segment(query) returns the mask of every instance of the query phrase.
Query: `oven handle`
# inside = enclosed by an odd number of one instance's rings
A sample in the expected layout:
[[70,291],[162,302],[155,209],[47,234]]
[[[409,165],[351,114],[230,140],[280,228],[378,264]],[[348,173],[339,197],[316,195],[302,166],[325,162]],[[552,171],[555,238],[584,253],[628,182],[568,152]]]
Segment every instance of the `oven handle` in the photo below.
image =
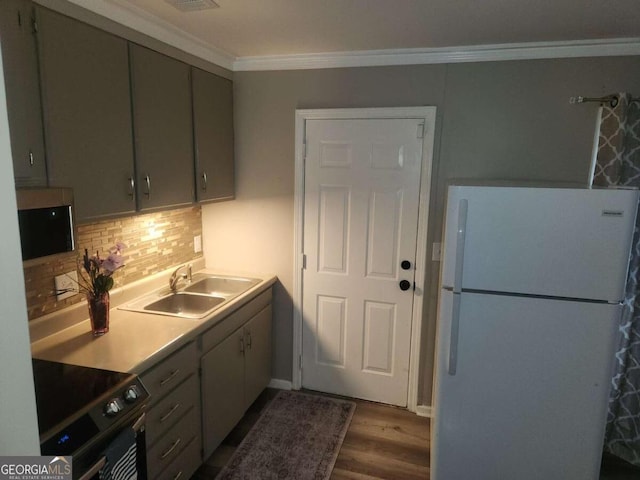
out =
[[[102,456],[94,465],[81,476],[79,480],[89,480],[99,472],[106,464],[107,460],[106,456]],[[142,413],[140,417],[135,422],[132,427],[135,432],[139,432],[145,424],[146,413]]]
[[105,466],[106,462],[107,461],[106,456],[102,456],[92,467],[81,476],[79,480],[88,480],[92,478],[94,476]]

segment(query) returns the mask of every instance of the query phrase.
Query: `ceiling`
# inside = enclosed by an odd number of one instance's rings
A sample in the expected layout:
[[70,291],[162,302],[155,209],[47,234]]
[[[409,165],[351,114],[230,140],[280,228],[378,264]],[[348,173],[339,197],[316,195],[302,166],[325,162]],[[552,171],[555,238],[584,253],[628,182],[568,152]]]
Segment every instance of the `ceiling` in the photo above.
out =
[[[164,0],[106,0],[100,3],[103,14],[116,18],[110,10],[126,11],[128,18],[142,19],[148,25],[158,26],[230,60],[232,66],[239,60],[256,57],[316,55],[350,55],[361,53],[403,53],[417,49],[432,51],[507,45],[511,48],[544,41],[567,46],[576,41],[600,44],[623,39],[634,44],[634,53],[640,52],[640,0],[216,0],[220,8],[182,13]],[[92,2],[69,0],[90,9]],[[197,0],[182,0],[189,3]]]

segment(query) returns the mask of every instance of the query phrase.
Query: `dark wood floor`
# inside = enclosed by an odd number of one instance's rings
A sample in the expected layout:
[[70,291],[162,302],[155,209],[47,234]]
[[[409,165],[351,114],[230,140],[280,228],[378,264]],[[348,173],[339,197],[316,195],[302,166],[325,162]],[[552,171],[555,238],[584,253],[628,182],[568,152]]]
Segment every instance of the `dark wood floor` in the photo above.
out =
[[[357,407],[335,464],[331,480],[367,480],[380,479],[399,480],[429,480],[429,419],[417,416],[403,409],[355,399]],[[266,389],[250,408],[240,422],[212,455],[193,476],[191,480],[213,480],[233,454],[237,447],[258,419],[262,411],[279,391],[274,389]],[[603,463],[600,480],[640,480],[640,470],[613,457],[605,456]]]
[[[356,479],[361,480],[380,479],[407,480],[418,479],[423,480],[428,479],[429,469],[429,419],[417,416],[403,409],[383,405],[354,399],[357,406],[335,465],[331,478],[337,480]],[[193,476],[191,480],[213,480],[259,417],[260,413],[277,393],[276,389],[266,389],[247,412],[241,421],[211,456]]]

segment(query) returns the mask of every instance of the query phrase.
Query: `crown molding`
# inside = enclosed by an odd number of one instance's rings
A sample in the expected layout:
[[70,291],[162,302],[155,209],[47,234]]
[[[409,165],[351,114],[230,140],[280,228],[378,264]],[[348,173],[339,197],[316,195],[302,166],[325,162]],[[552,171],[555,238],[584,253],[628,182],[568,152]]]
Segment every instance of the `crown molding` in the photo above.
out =
[[[237,57],[223,50],[216,48],[159,17],[144,10],[127,0],[65,0],[69,3],[74,4],[204,60],[231,71],[293,70],[383,66],[500,61],[609,56],[623,56],[640,55],[640,37],[593,40],[519,43],[433,48],[394,49],[282,55],[248,56]],[[60,0],[35,0],[35,2],[56,10],[61,6]]]
[[[224,51],[214,47],[157,16],[146,11],[129,2],[122,0],[89,1],[83,0],[66,0],[69,2],[130,28],[185,52],[232,71],[236,57]],[[53,9],[57,9],[53,0],[34,0],[38,3]]]
[[554,42],[543,42],[435,48],[358,51],[328,53],[237,57],[233,64],[233,71],[295,70],[310,69],[429,64],[477,62],[519,60],[608,56],[619,56],[640,55],[640,38],[622,38],[618,39]]

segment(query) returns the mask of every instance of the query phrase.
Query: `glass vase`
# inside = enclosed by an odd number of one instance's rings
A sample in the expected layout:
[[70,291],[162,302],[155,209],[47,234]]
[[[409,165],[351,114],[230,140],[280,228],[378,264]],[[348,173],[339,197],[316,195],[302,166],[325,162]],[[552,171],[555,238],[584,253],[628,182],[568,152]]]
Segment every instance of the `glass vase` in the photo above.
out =
[[109,292],[105,292],[97,295],[89,294],[87,296],[87,300],[91,324],[92,332],[94,336],[99,336],[103,335],[109,331],[109,307],[110,301]]

